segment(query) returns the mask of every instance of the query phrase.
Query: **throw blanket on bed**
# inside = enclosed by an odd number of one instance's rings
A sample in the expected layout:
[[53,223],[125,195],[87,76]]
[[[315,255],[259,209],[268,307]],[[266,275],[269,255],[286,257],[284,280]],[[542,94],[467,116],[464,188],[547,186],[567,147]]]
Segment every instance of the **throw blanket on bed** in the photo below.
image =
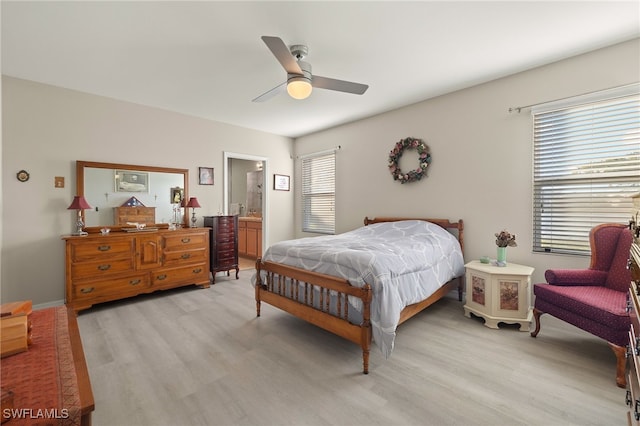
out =
[[[445,283],[464,274],[464,261],[459,243],[453,235],[438,225],[423,221],[411,220],[375,224],[337,235],[304,238],[280,242],[273,245],[266,250],[263,260],[284,264],[347,279],[351,285],[360,287],[366,283],[372,285],[373,297],[371,309],[371,318],[373,339],[387,358],[393,350],[395,332],[402,309],[408,305],[424,300]],[[357,309],[362,308],[350,299],[352,306]]]

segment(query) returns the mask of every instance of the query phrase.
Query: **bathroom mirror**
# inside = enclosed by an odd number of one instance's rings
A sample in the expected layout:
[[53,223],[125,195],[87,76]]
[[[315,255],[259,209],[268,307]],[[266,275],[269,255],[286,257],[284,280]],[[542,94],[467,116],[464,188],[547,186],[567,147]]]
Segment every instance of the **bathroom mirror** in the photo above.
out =
[[155,208],[155,227],[164,228],[168,227],[169,223],[176,220],[184,226],[188,226],[188,218],[184,213],[183,209],[176,205],[176,193],[188,200],[188,190],[189,174],[188,169],[183,169],[138,165],[82,161],[76,161],[76,195],[83,195],[92,208],[83,211],[83,221],[87,232],[94,233],[105,227],[115,230],[121,229],[123,225],[114,225],[114,208],[122,206],[133,197],[143,206]]

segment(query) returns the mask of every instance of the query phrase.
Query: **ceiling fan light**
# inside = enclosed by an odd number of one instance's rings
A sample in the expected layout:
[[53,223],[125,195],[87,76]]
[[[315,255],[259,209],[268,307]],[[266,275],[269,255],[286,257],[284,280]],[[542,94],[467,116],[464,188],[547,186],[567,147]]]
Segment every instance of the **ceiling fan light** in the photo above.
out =
[[287,86],[287,91],[290,96],[295,99],[305,99],[310,96],[312,90],[312,86],[310,82],[307,78],[303,77],[294,77],[289,79]]

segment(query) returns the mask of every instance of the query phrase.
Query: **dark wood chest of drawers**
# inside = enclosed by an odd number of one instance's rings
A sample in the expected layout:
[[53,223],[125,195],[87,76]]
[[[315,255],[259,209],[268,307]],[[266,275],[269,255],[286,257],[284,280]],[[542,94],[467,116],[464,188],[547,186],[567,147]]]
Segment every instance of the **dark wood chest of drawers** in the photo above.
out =
[[238,279],[239,272],[238,251],[238,216],[204,216],[204,226],[210,228],[210,265],[213,283],[215,283],[215,276],[217,272],[226,271],[228,276],[230,270],[236,269],[236,279]]

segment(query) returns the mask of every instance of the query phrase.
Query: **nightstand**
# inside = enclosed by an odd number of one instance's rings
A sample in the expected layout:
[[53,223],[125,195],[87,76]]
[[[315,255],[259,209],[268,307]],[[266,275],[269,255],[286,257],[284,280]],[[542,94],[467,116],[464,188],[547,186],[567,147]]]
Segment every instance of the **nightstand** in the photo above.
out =
[[485,264],[475,260],[466,264],[466,301],[464,307],[465,316],[470,317],[470,313],[485,318],[485,326],[495,329],[499,328],[498,323],[520,324],[520,331],[529,331],[532,318],[531,295],[531,278],[534,268],[526,266],[510,263],[503,267],[499,267],[491,263]]

